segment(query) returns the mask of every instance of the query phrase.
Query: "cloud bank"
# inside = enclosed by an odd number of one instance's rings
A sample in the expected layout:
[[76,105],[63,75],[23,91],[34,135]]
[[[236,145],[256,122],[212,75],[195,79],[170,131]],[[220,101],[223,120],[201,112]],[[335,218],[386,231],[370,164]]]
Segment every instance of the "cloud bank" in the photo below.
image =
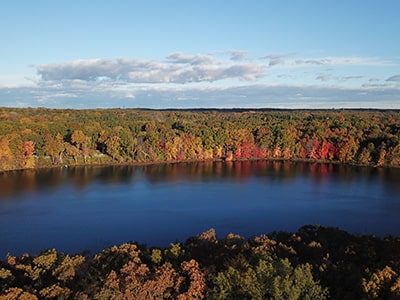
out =
[[378,58],[374,58],[353,56],[347,56],[325,57],[305,58],[299,59],[289,55],[270,55],[262,57],[263,59],[269,60],[269,66],[303,67],[308,67],[312,66],[316,67],[321,66],[386,66],[393,64],[389,61]]
[[[194,55],[179,53],[170,54],[164,61],[148,60],[131,60],[119,58],[117,59],[101,59],[79,60],[58,64],[48,64],[38,66],[37,71],[42,81],[53,81],[74,80],[93,81],[110,80],[134,83],[175,83],[180,84],[196,82],[213,82],[225,79],[237,79],[247,81],[255,80],[263,76],[265,69],[263,65],[252,63],[241,63],[223,60],[218,60],[209,55]],[[234,56],[234,60],[239,60],[239,55],[237,52]]]
[[400,89],[383,87],[363,88],[364,87],[347,89],[335,87],[303,86],[289,86],[285,85],[273,86],[257,84],[237,87],[216,88],[186,87],[170,89],[171,88],[148,87],[127,88],[123,86],[115,86],[114,88],[96,89],[85,87],[72,86],[67,89],[63,87],[19,88],[0,89],[0,99],[8,99],[2,103],[6,106],[67,108],[126,107],[171,108],[205,108],[209,107],[218,108],[252,107],[257,108],[267,107],[278,108],[372,108],[395,108],[400,109]]
[[[176,52],[157,60],[114,58],[88,59],[34,66],[37,74],[29,86],[0,87],[0,106],[20,106],[66,108],[124,107],[173,108],[210,107],[262,107],[293,108],[331,108],[354,107],[400,108],[400,77],[397,64],[389,61],[373,58],[351,56],[345,57],[299,57],[293,54],[278,54],[255,57],[245,51],[234,50],[200,54]],[[391,74],[386,72],[386,77],[378,77],[365,71],[372,69],[379,68],[394,70]]]

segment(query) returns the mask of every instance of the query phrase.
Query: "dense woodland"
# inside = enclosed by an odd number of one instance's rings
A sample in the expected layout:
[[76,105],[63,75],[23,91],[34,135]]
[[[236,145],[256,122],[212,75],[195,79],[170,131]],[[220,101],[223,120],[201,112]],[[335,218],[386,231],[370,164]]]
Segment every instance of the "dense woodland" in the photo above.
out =
[[296,159],[318,161],[331,161],[353,164],[379,166],[400,166],[400,111],[351,111],[341,110],[307,111],[168,111],[136,110],[132,109],[88,110],[14,109],[3,107],[0,111],[0,169],[5,170],[42,167],[87,164],[100,164],[222,159],[228,160],[243,159]]
[[23,255],[19,257],[9,255],[4,261],[0,261],[0,299],[181,299],[311,299],[400,299],[400,238],[388,238],[382,239],[371,236],[353,236],[341,230],[316,226],[305,226],[294,234],[281,232],[258,236],[246,240],[236,234],[229,234],[223,239],[217,239],[215,231],[211,229],[183,243],[174,243],[165,248],[148,248],[131,242],[109,248],[93,256],[83,255],[68,255],[52,250],[48,250],[36,256]]
[[[18,257],[8,255],[5,260],[0,260],[0,299],[248,299],[400,299],[400,239],[392,237],[384,238],[351,235],[341,230],[316,226],[304,226],[295,233],[278,232],[246,239],[234,234],[218,239],[214,230],[207,231],[182,243],[176,242],[165,248],[150,248],[132,242],[114,246],[94,255],[82,254],[64,254],[52,249],[35,256],[24,254]],[[62,110],[1,108],[0,113],[0,170],[88,164],[120,164],[196,160],[239,160],[262,159],[327,161],[349,164],[377,166],[400,166],[400,111],[354,111],[338,110],[316,111],[172,111],[132,110]]]

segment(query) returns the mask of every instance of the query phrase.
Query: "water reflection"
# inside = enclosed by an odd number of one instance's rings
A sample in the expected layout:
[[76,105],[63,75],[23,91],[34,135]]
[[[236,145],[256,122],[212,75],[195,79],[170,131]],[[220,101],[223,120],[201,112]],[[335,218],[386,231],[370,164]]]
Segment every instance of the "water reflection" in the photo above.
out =
[[393,192],[400,193],[400,169],[394,169],[359,167],[331,164],[278,161],[270,161],[258,160],[256,161],[218,162],[200,162],[165,164],[156,164],[140,166],[102,166],[57,168],[34,170],[15,171],[0,173],[0,199],[10,198],[16,195],[26,194],[45,189],[54,189],[59,186],[68,184],[73,186],[77,189],[83,189],[95,182],[103,184],[133,184],[135,176],[143,177],[150,183],[168,182],[173,183],[183,182],[220,181],[228,180],[238,182],[244,182],[255,176],[273,178],[283,182],[288,181],[299,176],[311,178],[317,184],[329,180],[333,177],[338,181],[347,182],[360,178],[372,182],[378,180],[388,189],[393,190]]
[[63,251],[73,252],[85,250],[96,251],[111,245],[131,240],[149,244],[162,246],[176,240],[181,240],[212,227],[222,234],[233,232],[246,236],[278,230],[295,230],[305,224],[317,224],[340,227],[351,232],[400,235],[400,169],[385,169],[363,168],[331,164],[295,163],[276,161],[246,161],[242,162],[208,162],[130,166],[124,166],[60,168],[1,173],[0,178],[0,257],[10,251],[15,254],[27,251],[36,253],[43,248],[55,247]]

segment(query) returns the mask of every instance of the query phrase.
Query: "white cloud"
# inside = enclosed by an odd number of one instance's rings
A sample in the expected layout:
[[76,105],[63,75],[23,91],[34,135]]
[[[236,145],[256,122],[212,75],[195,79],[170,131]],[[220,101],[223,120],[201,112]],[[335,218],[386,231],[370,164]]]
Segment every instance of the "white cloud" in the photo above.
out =
[[351,56],[347,57],[345,56],[343,57],[326,57],[322,58],[304,59],[299,59],[294,62],[298,65],[317,65],[340,66],[349,65],[368,66],[378,66],[391,64],[387,61],[375,58],[363,57]]
[[268,55],[261,58],[264,59],[269,60],[268,66],[271,67],[278,65],[284,65],[288,56],[289,55]]
[[187,54],[179,52],[167,56],[167,60],[168,60],[173,63],[177,63],[194,65],[205,64],[212,64],[213,62],[213,57],[210,55],[199,55]]
[[248,54],[247,51],[239,50],[233,50],[235,51],[230,51],[230,59],[234,61],[240,61],[244,60],[248,58]]
[[356,79],[360,79],[364,77],[364,76],[359,75],[343,76],[335,76],[331,74],[318,74],[315,79],[323,82],[332,81],[346,82],[347,81]]
[[400,74],[392,76],[387,79],[386,80],[386,81],[391,82],[400,82]]
[[[372,74],[361,73],[374,70],[374,66],[385,66],[389,61],[362,57],[297,57],[293,54],[283,55],[270,55],[256,59],[241,49],[207,54],[191,54],[179,52],[173,53],[160,60],[147,60],[116,58],[112,59],[86,59],[54,64],[47,64],[36,66],[38,76],[29,82],[30,86],[14,86],[0,87],[0,105],[13,106],[17,103],[26,103],[31,106],[66,107],[78,108],[87,107],[168,107],[340,107],[359,106],[400,108],[400,75],[395,75],[388,78],[372,78]],[[347,66],[368,66],[368,68],[347,68]],[[394,67],[394,74],[398,73]]]
[[38,66],[37,71],[43,81],[66,81],[71,80],[94,81],[105,81],[109,80],[133,83],[178,83],[180,84],[194,82],[212,82],[225,79],[254,80],[263,76],[264,68],[263,64],[249,63],[235,63],[225,60],[218,60],[209,55],[195,55],[179,53],[170,54],[164,61],[148,60],[149,61],[140,60],[116,59],[99,59],[79,60],[58,64],[48,64]]
[[269,66],[271,67],[275,66],[296,67],[307,67],[330,66],[391,66],[396,64],[388,60],[384,60],[379,58],[368,57],[354,56],[334,56],[318,57],[298,58],[294,56],[290,55],[267,55],[262,58],[269,60]]

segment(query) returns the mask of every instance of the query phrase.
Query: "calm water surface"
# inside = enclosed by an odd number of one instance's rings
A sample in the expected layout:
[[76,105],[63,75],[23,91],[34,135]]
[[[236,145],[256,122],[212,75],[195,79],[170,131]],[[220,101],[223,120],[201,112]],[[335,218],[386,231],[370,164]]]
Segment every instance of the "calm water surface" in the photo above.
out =
[[176,240],[184,241],[188,237],[213,227],[220,236],[230,232],[248,236],[279,230],[296,230],[304,224],[317,224],[340,227],[353,233],[371,233],[381,235],[400,235],[400,169],[375,169],[323,164],[254,161],[229,163],[189,163],[143,166],[82,167],[76,168],[10,172],[0,174],[0,256],[4,257],[6,253],[19,254],[23,252],[37,253],[44,248],[54,247],[62,251],[77,252],[88,250],[93,252],[114,244],[133,240],[152,246],[164,246]]

